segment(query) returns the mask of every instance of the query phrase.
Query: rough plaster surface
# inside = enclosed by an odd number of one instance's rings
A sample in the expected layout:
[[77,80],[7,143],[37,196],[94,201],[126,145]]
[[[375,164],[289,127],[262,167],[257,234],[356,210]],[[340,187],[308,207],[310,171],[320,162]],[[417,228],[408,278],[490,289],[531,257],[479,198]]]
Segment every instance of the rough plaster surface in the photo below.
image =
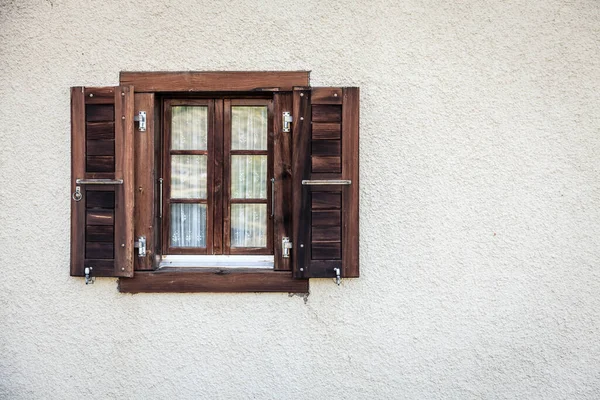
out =
[[[2,0],[0,7],[0,269],[0,398],[205,398],[348,399],[373,398],[600,398],[600,4],[597,0],[561,1],[313,1],[305,2],[233,1],[172,2],[160,0],[83,2],[75,0]],[[361,278],[335,286],[330,280],[312,280],[309,299],[282,294],[119,295],[115,279],[99,279],[92,287],[69,275],[69,87],[75,85],[115,85],[121,70],[299,70],[312,70],[312,85],[355,85],[361,87]]]

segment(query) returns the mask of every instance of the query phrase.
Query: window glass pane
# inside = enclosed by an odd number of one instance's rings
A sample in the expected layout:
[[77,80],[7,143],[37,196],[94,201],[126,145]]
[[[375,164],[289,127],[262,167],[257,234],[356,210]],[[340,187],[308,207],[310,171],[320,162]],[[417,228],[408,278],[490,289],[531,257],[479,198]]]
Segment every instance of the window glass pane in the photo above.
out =
[[205,106],[173,106],[171,109],[172,114],[171,131],[171,148],[174,150],[207,150],[208,108]]
[[267,156],[231,155],[231,198],[242,199],[267,199]]
[[207,195],[207,156],[203,155],[171,155],[171,198],[198,198],[205,199]]
[[231,204],[231,247],[266,247],[267,243],[267,204]]
[[232,106],[231,109],[231,150],[267,150],[267,123],[268,119],[266,106]]
[[206,204],[171,204],[170,223],[170,231],[171,247],[206,247],[206,227],[207,223],[206,218]]

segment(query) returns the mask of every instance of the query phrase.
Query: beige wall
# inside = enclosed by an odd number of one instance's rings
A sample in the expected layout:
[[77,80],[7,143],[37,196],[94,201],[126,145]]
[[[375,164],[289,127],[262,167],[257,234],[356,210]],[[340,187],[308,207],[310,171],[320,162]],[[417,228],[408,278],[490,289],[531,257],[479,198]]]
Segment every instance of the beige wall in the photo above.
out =
[[[0,14],[0,398],[274,398],[278,399],[443,398],[599,398],[600,386],[600,3],[595,0],[561,1],[350,1],[270,2],[255,0],[228,2],[113,1],[41,0],[2,0]],[[115,85],[120,70],[299,70],[312,70],[312,85],[355,85],[361,87],[361,278],[335,286],[331,280],[312,280],[309,299],[281,294],[217,294],[119,295],[115,279],[98,279],[92,287],[68,275],[69,251],[70,162],[69,87],[76,85]]]

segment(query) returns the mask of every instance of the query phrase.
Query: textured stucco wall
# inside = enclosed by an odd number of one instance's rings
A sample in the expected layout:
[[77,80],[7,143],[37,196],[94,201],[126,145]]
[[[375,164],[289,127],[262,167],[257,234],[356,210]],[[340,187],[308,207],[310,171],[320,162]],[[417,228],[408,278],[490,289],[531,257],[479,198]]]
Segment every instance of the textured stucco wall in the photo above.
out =
[[[75,0],[1,0],[0,15],[0,398],[280,398],[599,398],[600,392],[600,5],[597,0],[561,1],[317,1],[301,2],[233,1],[173,2],[161,0],[84,2]],[[117,84],[120,70],[298,70],[312,70],[312,85],[352,85],[361,86],[361,278],[336,286],[329,280],[312,280],[309,299],[281,294],[119,295],[115,279],[98,279],[93,287],[68,276],[69,248],[70,165],[69,86]]]

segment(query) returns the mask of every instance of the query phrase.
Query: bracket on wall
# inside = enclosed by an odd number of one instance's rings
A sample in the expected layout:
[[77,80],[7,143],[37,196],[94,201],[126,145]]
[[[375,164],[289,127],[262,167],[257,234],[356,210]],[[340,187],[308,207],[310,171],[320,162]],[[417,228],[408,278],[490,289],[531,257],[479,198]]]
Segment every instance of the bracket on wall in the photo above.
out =
[[139,131],[146,131],[146,122],[147,124],[146,112],[144,111],[139,111],[139,115],[134,117],[134,121],[139,122]]

